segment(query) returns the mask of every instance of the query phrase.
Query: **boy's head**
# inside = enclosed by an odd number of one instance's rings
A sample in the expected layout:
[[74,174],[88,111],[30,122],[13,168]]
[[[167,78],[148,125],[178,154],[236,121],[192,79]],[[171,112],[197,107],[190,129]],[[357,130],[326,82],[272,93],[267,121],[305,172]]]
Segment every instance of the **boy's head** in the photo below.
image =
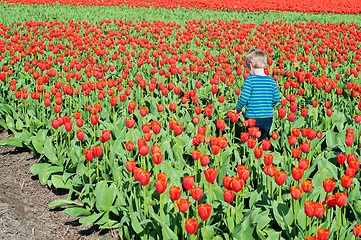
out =
[[249,53],[247,54],[246,59],[246,65],[248,69],[251,69],[251,65],[253,69],[260,68],[264,69],[267,65],[267,57],[265,53],[262,50],[258,49],[251,49]]

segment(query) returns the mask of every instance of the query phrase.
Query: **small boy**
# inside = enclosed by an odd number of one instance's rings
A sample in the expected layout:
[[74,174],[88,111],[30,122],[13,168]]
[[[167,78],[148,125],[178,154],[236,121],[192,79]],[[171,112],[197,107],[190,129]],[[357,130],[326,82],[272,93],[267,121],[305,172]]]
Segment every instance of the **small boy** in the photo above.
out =
[[268,138],[270,129],[273,121],[273,106],[279,102],[280,98],[279,91],[274,79],[266,75],[264,71],[267,64],[267,58],[264,52],[259,49],[251,49],[246,58],[246,65],[250,74],[246,79],[243,85],[241,95],[237,103],[235,112],[241,115],[243,106],[246,106],[245,113],[245,120],[252,118],[256,120],[255,127],[258,127],[261,132],[261,135],[257,142],[260,142],[264,139]]

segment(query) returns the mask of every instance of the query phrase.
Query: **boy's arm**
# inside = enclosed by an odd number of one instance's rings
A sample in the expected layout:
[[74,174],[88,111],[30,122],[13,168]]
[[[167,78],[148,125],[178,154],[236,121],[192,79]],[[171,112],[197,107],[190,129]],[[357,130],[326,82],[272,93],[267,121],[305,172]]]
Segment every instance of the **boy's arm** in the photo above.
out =
[[280,98],[280,96],[278,88],[276,83],[275,82],[273,92],[272,105],[274,106],[279,102]]
[[248,102],[251,95],[252,87],[251,80],[248,78],[247,78],[244,83],[242,87],[241,97],[239,99],[236,106],[236,113],[238,109],[238,111],[241,111],[244,106],[247,105]]

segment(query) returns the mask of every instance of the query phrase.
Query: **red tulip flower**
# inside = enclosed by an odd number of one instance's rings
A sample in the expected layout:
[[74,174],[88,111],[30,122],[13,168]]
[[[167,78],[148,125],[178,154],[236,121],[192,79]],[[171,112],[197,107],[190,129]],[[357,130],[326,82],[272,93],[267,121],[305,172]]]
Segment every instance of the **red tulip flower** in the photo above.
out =
[[199,150],[192,150],[192,156],[193,160],[198,160],[201,156],[201,151]]
[[306,201],[304,204],[304,209],[307,216],[312,217],[316,214],[315,213],[316,203],[312,201]]
[[321,228],[317,230],[317,239],[320,240],[328,240],[330,232],[328,229]]
[[335,206],[336,204],[336,199],[335,195],[327,195],[326,200],[326,204],[329,205],[327,206],[331,208]]
[[198,214],[202,220],[207,220],[210,216],[212,210],[212,206],[208,204],[200,204],[198,210]]
[[183,132],[184,128],[182,125],[175,125],[174,127],[174,131],[176,135],[179,135]]
[[142,117],[145,117],[146,116],[148,112],[148,108],[146,107],[141,107],[140,106],[139,111]]
[[279,135],[279,133],[275,132],[271,134],[271,136],[274,140],[278,139]]
[[307,236],[305,240],[318,240],[316,237],[312,236],[308,236],[308,238]]
[[162,180],[167,180],[167,174],[162,172],[157,174],[157,179],[159,180],[164,179]]
[[347,196],[345,192],[338,192],[340,193],[336,193],[335,196],[336,200],[336,204],[341,207],[345,205],[347,201]]
[[194,234],[197,230],[198,224],[198,220],[192,219],[186,219],[185,224],[185,230],[186,230],[188,234]]
[[177,205],[178,208],[180,210],[178,211],[185,212],[188,210],[190,203],[188,199],[180,199],[176,201]]
[[163,179],[158,179],[157,181],[156,179],[155,188],[156,186],[156,191],[161,194],[161,193],[165,192],[165,191],[167,187],[167,181]]
[[148,171],[144,170],[141,172],[140,173],[138,177],[141,184],[142,185],[144,186],[149,184],[150,178],[150,173]]
[[318,218],[323,216],[325,212],[326,209],[324,204],[322,203],[314,203],[316,204],[315,211],[315,216],[318,217]]
[[240,177],[237,177],[233,178],[233,179],[230,184],[230,186],[232,189],[233,190],[236,192],[237,192],[241,191],[244,185],[244,183],[243,179],[239,178]]
[[361,225],[359,224],[353,227],[353,234],[356,236],[361,236]]
[[91,161],[93,159],[94,155],[93,154],[93,150],[91,149],[85,149],[84,152],[85,157],[87,161]]
[[103,130],[102,132],[102,136],[104,141],[108,141],[110,139],[111,135],[111,131],[109,130]]
[[183,179],[183,187],[188,190],[192,189],[192,186],[193,188],[195,182],[195,178],[191,176],[184,176]]
[[353,178],[347,175],[343,175],[342,177],[341,175],[341,183],[344,188],[350,188],[352,184],[353,180]]
[[275,178],[276,184],[281,185],[283,185],[285,182],[287,178],[287,173],[283,171],[276,171],[275,174]]
[[232,190],[226,189],[224,192],[223,197],[224,195],[224,200],[229,203],[233,201],[234,200],[235,192]]
[[238,175],[243,181],[247,181],[250,175],[250,173],[246,166],[242,165],[238,165],[237,167],[237,171]]
[[200,157],[200,161],[202,166],[207,166],[209,162],[210,161],[209,156],[208,154],[202,154]]
[[144,156],[148,155],[150,147],[146,145],[142,145],[144,146],[139,146],[138,151],[139,149],[139,153],[143,156]]
[[224,177],[223,178],[223,185],[226,189],[230,189],[230,183],[232,182],[234,177],[230,176],[226,176]]
[[174,112],[175,111],[176,111],[177,104],[173,102],[171,102],[170,104],[169,102],[169,107],[170,111]]
[[91,123],[92,125],[96,125],[98,123],[99,117],[98,115],[92,115],[91,118]]
[[294,180],[298,181],[298,180],[302,179],[304,171],[302,168],[298,167],[293,167],[292,170],[292,175],[294,179]]
[[157,104],[157,108],[158,112],[162,112],[164,109],[164,105],[162,104]]
[[243,132],[242,131],[240,137],[242,142],[248,142],[249,138],[249,133]]
[[278,115],[281,119],[285,118],[287,111],[286,113],[286,109],[282,108],[279,108],[278,111]]
[[206,168],[208,169],[204,169],[204,172],[206,180],[211,183],[214,183],[216,179],[217,175],[217,170],[216,170],[213,168]]
[[125,144],[127,151],[132,151],[134,148],[134,143],[132,142],[126,142],[126,146]]
[[171,186],[173,187],[170,187],[169,191],[170,197],[173,201],[178,200],[182,192],[182,189],[181,188],[176,186]]
[[248,141],[248,147],[252,149],[254,148],[257,142],[257,140],[252,138],[249,138]]
[[203,191],[202,187],[192,187],[191,190],[191,194],[194,200],[199,200],[201,199],[203,195]]
[[136,162],[134,161],[127,161],[126,163],[126,167],[129,172],[133,172],[136,166]]
[[340,165],[341,164],[345,163],[346,159],[346,155],[341,153],[337,155],[337,161]]
[[129,128],[133,128],[135,124],[135,120],[133,119],[126,119],[125,122],[127,127]]
[[305,192],[310,192],[312,189],[313,185],[312,181],[306,179],[306,181],[305,179],[302,183],[302,190]]
[[101,156],[103,150],[101,146],[99,145],[97,145],[93,147],[93,153],[95,157],[97,157]]
[[301,155],[301,149],[297,148],[292,148],[292,156],[295,158],[299,158]]
[[261,158],[263,154],[263,149],[261,148],[256,147],[254,150],[255,157],[257,158]]
[[267,167],[268,166],[272,165],[273,161],[273,157],[274,159],[273,155],[267,154],[265,154],[264,157],[264,163]]
[[160,164],[162,162],[163,154],[159,152],[156,152],[152,154],[152,159],[155,164]]
[[308,169],[310,163],[308,159],[299,159],[299,167],[304,170]]
[[336,183],[336,181],[331,179],[324,179],[323,182],[323,187],[326,192],[328,192],[328,193],[333,191],[335,187]]
[[267,139],[263,139],[265,140],[262,140],[262,149],[265,151],[269,150],[271,146],[271,140]]
[[78,140],[82,141],[84,139],[85,135],[83,130],[77,130],[76,134],[78,139]]
[[211,148],[212,153],[215,155],[219,153],[220,151],[220,147],[217,145],[212,145]]
[[300,199],[302,196],[302,192],[303,192],[301,188],[297,186],[291,186],[290,191],[292,198],[296,199]]

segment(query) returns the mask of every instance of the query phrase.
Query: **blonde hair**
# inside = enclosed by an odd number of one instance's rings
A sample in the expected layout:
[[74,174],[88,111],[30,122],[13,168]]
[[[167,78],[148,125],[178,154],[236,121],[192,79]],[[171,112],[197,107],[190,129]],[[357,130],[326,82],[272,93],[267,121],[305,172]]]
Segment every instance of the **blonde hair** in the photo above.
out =
[[251,49],[249,53],[247,54],[246,59],[246,65],[249,70],[250,68],[250,64],[252,64],[253,68],[260,68],[264,69],[267,65],[267,57],[265,53],[260,49]]

